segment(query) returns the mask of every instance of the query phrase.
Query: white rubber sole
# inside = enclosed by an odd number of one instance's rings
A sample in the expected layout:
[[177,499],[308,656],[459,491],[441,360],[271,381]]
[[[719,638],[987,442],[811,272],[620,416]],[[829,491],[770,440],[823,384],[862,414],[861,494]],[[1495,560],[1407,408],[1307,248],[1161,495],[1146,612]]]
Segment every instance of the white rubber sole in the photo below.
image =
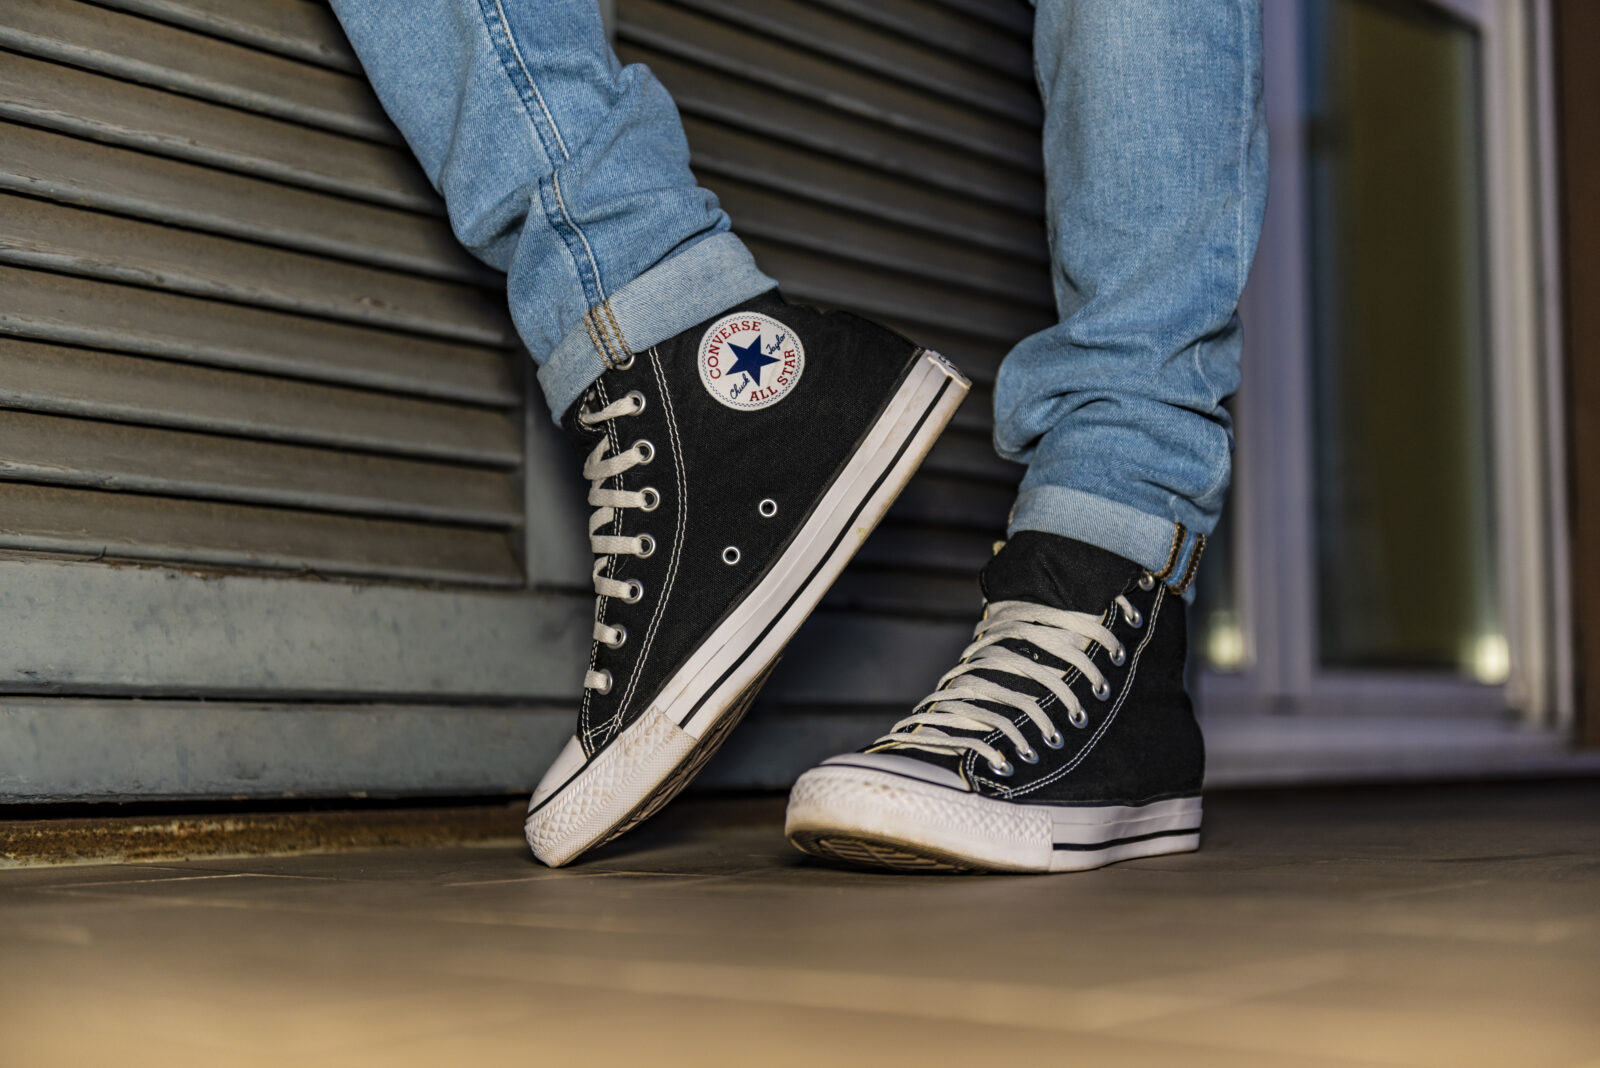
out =
[[1135,805],[1047,805],[1003,801],[893,773],[850,766],[823,766],[802,774],[791,794],[784,831],[793,845],[814,856],[846,864],[903,871],[992,872],[1058,872],[1086,870],[1133,858],[1192,851],[1198,848],[1202,801],[1197,795]]
[[688,782],[742,717],[778,656],[912,477],[968,391],[970,382],[937,353],[924,352],[845,468],[764,579],[708,637],[666,684],[640,717],[587,763],[574,738],[534,792],[525,826],[525,835],[536,857],[550,866],[561,866],[654,813]]

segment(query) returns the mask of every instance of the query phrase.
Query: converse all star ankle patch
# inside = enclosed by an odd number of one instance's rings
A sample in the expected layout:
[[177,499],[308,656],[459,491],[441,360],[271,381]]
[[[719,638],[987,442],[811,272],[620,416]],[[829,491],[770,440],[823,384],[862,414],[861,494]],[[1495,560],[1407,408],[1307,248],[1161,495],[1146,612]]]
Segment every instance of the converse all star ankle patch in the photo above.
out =
[[780,321],[765,314],[745,311],[725,316],[711,325],[702,337],[698,350],[698,367],[702,384],[719,403],[736,410],[754,411],[776,404],[791,392],[801,377],[805,364],[805,350],[796,332]]

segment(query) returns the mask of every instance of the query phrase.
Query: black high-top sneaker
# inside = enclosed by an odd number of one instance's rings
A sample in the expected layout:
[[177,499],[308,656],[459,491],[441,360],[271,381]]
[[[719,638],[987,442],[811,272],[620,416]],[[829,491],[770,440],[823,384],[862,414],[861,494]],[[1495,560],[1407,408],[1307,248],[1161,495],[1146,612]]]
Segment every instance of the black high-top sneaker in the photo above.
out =
[[1179,596],[1138,565],[1096,547],[1050,534],[1024,530],[1009,541],[984,569],[981,580],[987,608],[959,664],[892,730],[861,752],[834,757],[801,776],[790,795],[785,833],[804,852],[845,863],[903,870],[1047,872],[1088,869],[1131,858],[1194,850],[1199,846],[1203,744],[1183,682],[1186,642],[1185,606]]
[[562,865],[656,812],[699,770],[740,719],[783,648],[905,485],[965,395],[969,383],[943,358],[857,316],[787,304],[775,290],[659,344],[606,372],[564,418],[564,427],[586,458],[596,601],[592,646],[576,732],[532,795],[524,830],[535,855],[549,865]]

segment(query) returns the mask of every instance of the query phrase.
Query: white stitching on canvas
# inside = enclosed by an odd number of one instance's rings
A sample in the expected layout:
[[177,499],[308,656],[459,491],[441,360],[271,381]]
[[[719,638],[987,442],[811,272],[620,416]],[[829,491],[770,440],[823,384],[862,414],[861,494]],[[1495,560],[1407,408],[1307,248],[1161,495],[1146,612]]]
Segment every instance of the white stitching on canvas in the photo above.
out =
[[1122,690],[1106,718],[1084,746],[1067,764],[1036,781],[1024,789],[1019,788],[1018,794],[1031,792],[1068,774],[1090,754],[1117,716],[1133,687],[1141,657],[1156,632],[1159,615],[1166,599],[1166,588],[1159,585],[1146,627],[1146,633],[1134,653]]
[[655,613],[652,618],[627,688],[618,706],[616,716],[618,720],[625,714],[668,603],[679,567],[684,538],[687,508],[684,462],[677,422],[665,379],[661,370],[658,350],[651,348],[649,363],[660,389],[663,409],[667,420],[669,441],[674,457],[674,473],[677,495],[677,515],[673,549],[664,586]]

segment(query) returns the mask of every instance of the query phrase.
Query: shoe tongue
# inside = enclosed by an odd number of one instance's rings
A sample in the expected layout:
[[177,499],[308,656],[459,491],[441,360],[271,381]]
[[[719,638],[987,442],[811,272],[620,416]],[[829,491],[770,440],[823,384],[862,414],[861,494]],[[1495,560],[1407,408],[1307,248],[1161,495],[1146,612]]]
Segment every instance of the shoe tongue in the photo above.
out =
[[988,563],[981,573],[980,586],[988,603],[1018,599],[1055,608],[1097,615],[1139,578],[1143,570],[1138,564],[1095,546],[1049,533],[1027,530],[1015,534]]
[[586,455],[607,431],[604,424],[593,426],[584,426],[577,417],[582,410],[596,411],[603,406],[595,392],[590,390],[581,395],[571,406],[563,416],[560,425],[568,440],[581,457]]

